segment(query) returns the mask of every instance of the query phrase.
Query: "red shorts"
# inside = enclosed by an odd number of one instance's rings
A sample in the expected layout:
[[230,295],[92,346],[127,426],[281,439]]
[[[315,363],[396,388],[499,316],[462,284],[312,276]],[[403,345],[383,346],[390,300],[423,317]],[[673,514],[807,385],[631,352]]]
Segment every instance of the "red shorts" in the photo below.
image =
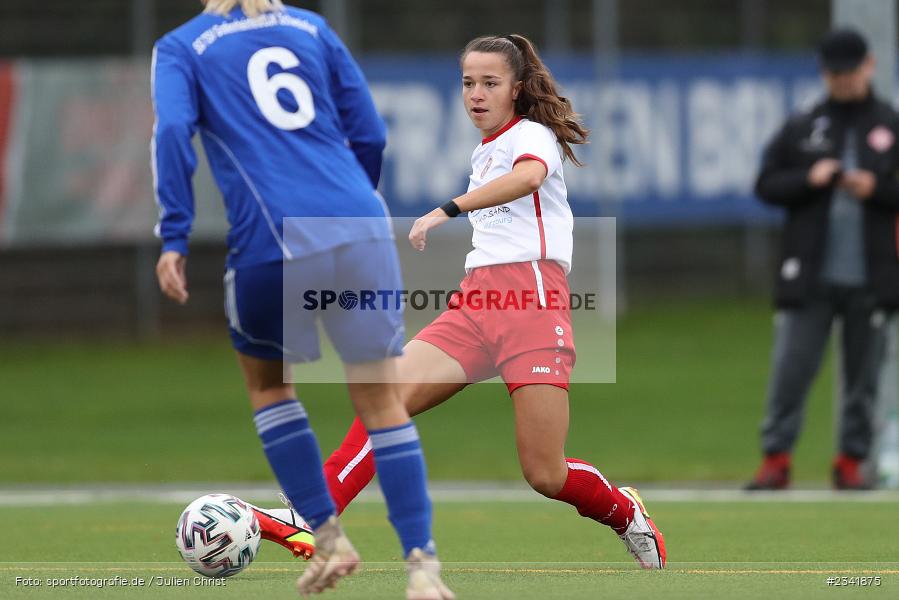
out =
[[461,282],[460,291],[449,303],[449,308],[413,338],[433,344],[459,362],[471,384],[501,375],[511,393],[519,387],[534,384],[548,384],[567,389],[576,357],[571,322],[569,286],[563,269],[555,260],[536,261],[504,264],[475,268]]

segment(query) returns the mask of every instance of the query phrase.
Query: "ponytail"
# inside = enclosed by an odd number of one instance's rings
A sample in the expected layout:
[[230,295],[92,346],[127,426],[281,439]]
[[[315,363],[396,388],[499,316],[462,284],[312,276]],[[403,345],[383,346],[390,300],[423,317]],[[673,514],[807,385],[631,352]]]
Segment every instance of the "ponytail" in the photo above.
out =
[[281,0],[202,0],[206,7],[204,12],[225,15],[229,14],[238,3],[246,15],[251,18],[256,17],[265,12],[270,12],[285,9]]
[[494,36],[481,37],[471,41],[465,48],[462,54],[462,60],[471,52],[498,53],[503,55],[513,72],[515,79],[521,82],[521,88],[515,103],[516,114],[525,116],[530,120],[544,125],[553,131],[561,147],[564,156],[578,166],[583,166],[572,151],[571,144],[586,144],[589,132],[582,123],[579,115],[574,112],[569,100],[559,95],[554,78],[538,54],[533,44],[524,36],[513,34],[502,37]]

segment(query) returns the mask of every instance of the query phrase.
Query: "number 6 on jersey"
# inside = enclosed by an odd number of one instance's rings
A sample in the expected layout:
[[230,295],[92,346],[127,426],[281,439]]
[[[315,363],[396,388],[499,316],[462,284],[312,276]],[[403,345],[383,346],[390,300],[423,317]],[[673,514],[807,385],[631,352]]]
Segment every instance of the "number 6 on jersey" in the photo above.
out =
[[[273,125],[283,130],[291,131],[307,127],[315,119],[315,109],[311,91],[307,83],[300,77],[291,73],[284,72],[268,77],[268,66],[273,63],[286,70],[298,66],[300,62],[297,56],[287,48],[279,47],[269,47],[257,51],[249,60],[247,68],[247,76],[252,94],[264,117]],[[283,89],[290,93],[297,103],[297,110],[292,112],[285,109],[278,100],[277,93]]]

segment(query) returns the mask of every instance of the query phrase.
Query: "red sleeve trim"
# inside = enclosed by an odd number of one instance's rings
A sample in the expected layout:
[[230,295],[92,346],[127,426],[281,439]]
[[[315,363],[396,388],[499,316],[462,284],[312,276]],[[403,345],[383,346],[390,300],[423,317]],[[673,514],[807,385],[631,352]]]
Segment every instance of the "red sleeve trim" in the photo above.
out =
[[546,176],[550,175],[547,163],[541,158],[537,156],[532,154],[527,153],[521,155],[514,159],[513,166],[519,162],[523,160],[534,160],[540,162],[544,167],[546,171]]

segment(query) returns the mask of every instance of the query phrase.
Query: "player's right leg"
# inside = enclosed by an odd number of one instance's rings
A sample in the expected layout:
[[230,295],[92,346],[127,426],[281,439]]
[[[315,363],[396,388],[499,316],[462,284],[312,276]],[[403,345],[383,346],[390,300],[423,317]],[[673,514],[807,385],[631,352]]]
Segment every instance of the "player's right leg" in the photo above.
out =
[[409,579],[407,598],[411,600],[451,600],[455,597],[441,580],[435,546],[431,533],[431,503],[427,491],[426,468],[417,431],[401,401],[395,382],[397,378],[396,359],[346,365],[349,393],[357,414],[369,435],[380,484],[387,506],[389,519],[397,533],[408,563]]
[[[410,416],[416,415],[440,404],[463,389],[466,384],[465,372],[456,360],[432,344],[413,339],[404,347],[402,356],[397,359],[398,393]],[[375,473],[375,463],[367,430],[358,416],[353,422],[342,443],[324,463],[325,477],[339,515],[371,480]]]
[[[321,312],[322,323],[344,364],[349,394],[354,408],[370,439],[376,469],[390,520],[400,540],[405,557],[410,561],[410,579],[406,597],[424,600],[450,600],[453,596],[440,580],[438,571],[428,570],[428,577],[412,576],[421,569],[411,567],[415,557],[424,554],[429,564],[437,564],[436,549],[431,533],[431,505],[427,490],[426,467],[417,430],[411,420],[398,391],[397,358],[402,355],[402,342],[405,334],[401,304],[397,302],[362,304],[339,311]],[[357,242],[336,250],[334,290],[378,290],[378,298],[385,292],[397,299],[402,286],[396,249],[391,239]]]

